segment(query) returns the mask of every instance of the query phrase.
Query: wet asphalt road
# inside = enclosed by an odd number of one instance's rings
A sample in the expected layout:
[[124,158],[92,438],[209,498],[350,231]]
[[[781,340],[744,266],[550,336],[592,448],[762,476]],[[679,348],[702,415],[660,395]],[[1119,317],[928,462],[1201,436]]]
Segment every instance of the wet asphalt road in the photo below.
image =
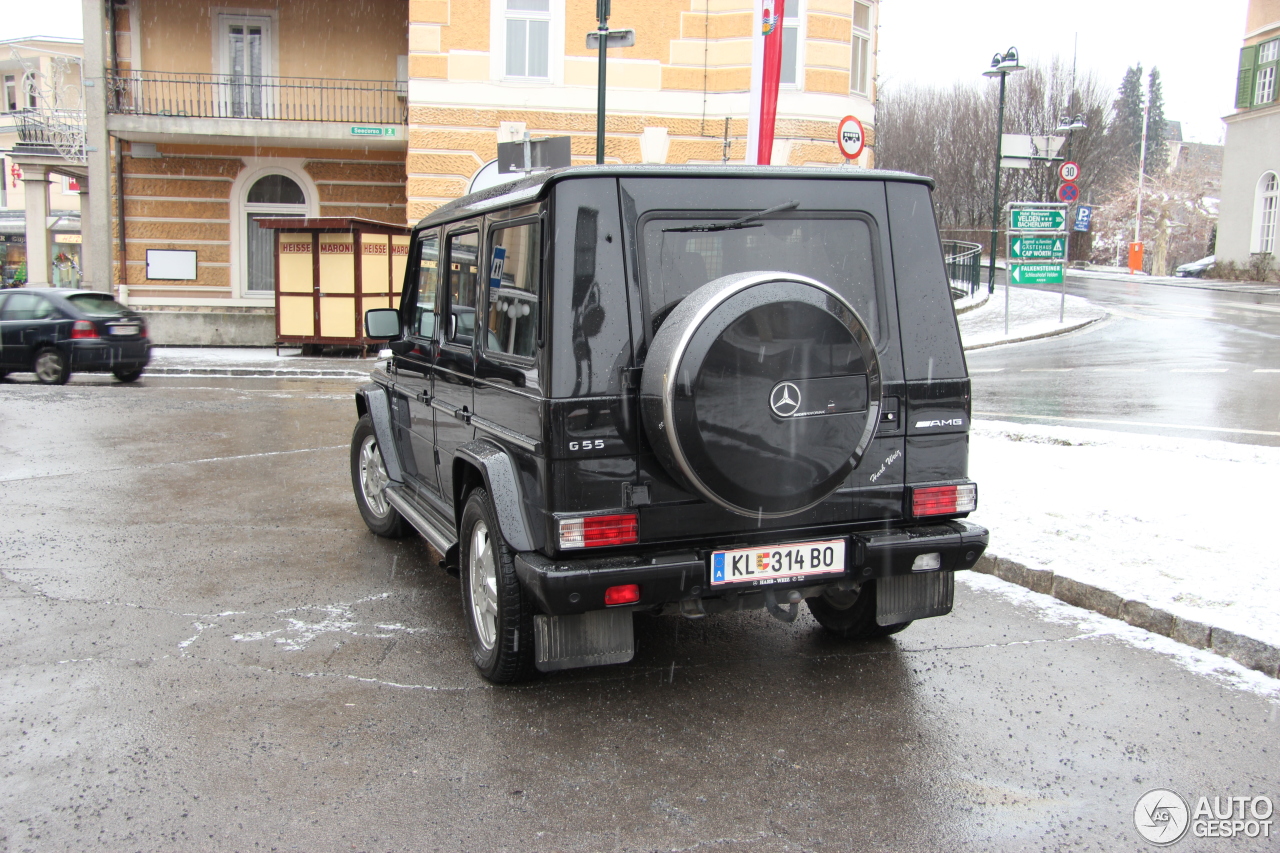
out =
[[1110,318],[1076,333],[1050,339],[974,351],[967,354],[973,385],[975,418],[1022,421],[1280,446],[1280,297],[1272,293],[1246,293],[1101,279],[1072,280],[1067,289],[1113,312]]
[[[519,688],[493,688],[476,676],[468,659],[458,589],[419,540],[383,541],[366,532],[350,495],[346,442],[354,422],[351,382],[148,378],[127,387],[100,377],[76,377],[66,388],[45,388],[11,377],[0,390],[0,850],[710,850],[719,851],[1144,850],[1132,823],[1133,804],[1150,788],[1168,786],[1186,795],[1280,795],[1280,699],[1238,689],[1079,617],[1051,619],[1037,606],[961,583],[953,616],[920,622],[892,639],[852,645],[829,640],[805,614],[792,626],[755,612],[707,619],[650,618],[637,621],[638,658],[627,666],[562,673]],[[1242,839],[1181,841],[1179,850],[1264,850],[1277,843]]]

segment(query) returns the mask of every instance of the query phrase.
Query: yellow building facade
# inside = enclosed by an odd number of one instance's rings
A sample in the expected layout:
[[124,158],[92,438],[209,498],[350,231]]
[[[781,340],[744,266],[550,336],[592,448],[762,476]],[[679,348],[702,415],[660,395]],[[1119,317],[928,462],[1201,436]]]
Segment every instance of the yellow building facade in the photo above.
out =
[[[477,171],[496,158],[497,143],[532,136],[570,136],[574,163],[595,162],[597,54],[586,47],[586,33],[596,30],[595,0],[257,0],[253,6],[228,7],[211,0],[102,0],[99,21],[86,20],[85,34],[102,31],[106,158],[89,160],[110,185],[111,279],[124,299],[150,316],[155,339],[161,343],[270,344],[275,339],[273,233],[255,225],[264,216],[354,217],[403,225],[464,194]],[[744,162],[748,129],[756,0],[614,0],[610,28],[634,28],[636,45],[609,52],[606,162],[702,163]],[[837,121],[852,113],[866,126],[868,146],[856,165],[873,165],[875,0],[789,0],[783,27],[783,69],[773,163],[843,165],[835,140]],[[155,273],[176,266],[155,262],[181,255],[195,258],[194,276],[174,280]]]

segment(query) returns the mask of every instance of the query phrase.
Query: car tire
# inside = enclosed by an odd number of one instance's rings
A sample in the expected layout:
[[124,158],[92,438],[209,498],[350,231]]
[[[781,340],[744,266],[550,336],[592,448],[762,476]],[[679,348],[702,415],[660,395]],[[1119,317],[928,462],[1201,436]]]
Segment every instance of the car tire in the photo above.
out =
[[140,368],[126,371],[120,370],[112,371],[115,378],[123,383],[130,383],[135,381],[142,376],[144,369]]
[[65,385],[69,378],[71,373],[67,358],[55,347],[45,347],[38,351],[33,360],[33,371],[41,384],[52,385]]
[[910,621],[887,626],[878,625],[876,621],[875,581],[867,581],[862,584],[860,591],[829,593],[806,599],[806,604],[812,616],[829,633],[846,640],[865,640],[888,636],[898,633],[910,625]]
[[470,492],[464,507],[460,532],[460,583],[473,661],[483,678],[493,683],[510,683],[529,679],[535,675],[533,640],[533,608],[517,578],[512,554],[502,536],[487,492],[481,487]]
[[359,420],[353,434],[351,446],[351,473],[353,489],[360,512],[368,528],[377,535],[388,538],[398,538],[407,534],[408,528],[400,513],[386,500],[384,491],[389,482],[384,461],[378,443],[371,416],[365,413]]

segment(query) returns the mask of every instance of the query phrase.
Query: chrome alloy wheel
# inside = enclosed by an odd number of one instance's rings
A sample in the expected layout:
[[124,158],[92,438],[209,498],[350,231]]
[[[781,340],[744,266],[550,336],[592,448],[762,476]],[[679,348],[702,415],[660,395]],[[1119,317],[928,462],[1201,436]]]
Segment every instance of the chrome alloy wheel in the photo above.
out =
[[470,600],[472,620],[479,640],[485,650],[493,648],[497,635],[497,582],[495,558],[490,534],[484,521],[478,521],[472,530],[469,555]]
[[365,501],[372,512],[380,518],[384,518],[391,511],[384,492],[389,480],[382,457],[378,448],[375,435],[368,435],[361,445],[359,460],[359,471],[361,488]]
[[43,352],[38,356],[34,367],[34,371],[40,381],[47,384],[56,382],[60,377],[64,368],[63,358],[55,351],[50,349]]

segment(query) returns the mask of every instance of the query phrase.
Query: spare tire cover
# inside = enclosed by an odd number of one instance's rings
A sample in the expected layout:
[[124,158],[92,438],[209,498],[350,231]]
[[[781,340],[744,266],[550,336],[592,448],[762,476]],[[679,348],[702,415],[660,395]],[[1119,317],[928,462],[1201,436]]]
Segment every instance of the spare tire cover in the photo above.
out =
[[684,299],[672,312],[655,335],[647,356],[641,383],[642,415],[647,435],[666,469],[707,499],[736,513],[758,517],[791,516],[820,502],[837,489],[860,460],[874,435],[880,411],[880,370],[868,329],[851,305],[828,286],[812,279],[782,271],[731,274],[706,284]]

